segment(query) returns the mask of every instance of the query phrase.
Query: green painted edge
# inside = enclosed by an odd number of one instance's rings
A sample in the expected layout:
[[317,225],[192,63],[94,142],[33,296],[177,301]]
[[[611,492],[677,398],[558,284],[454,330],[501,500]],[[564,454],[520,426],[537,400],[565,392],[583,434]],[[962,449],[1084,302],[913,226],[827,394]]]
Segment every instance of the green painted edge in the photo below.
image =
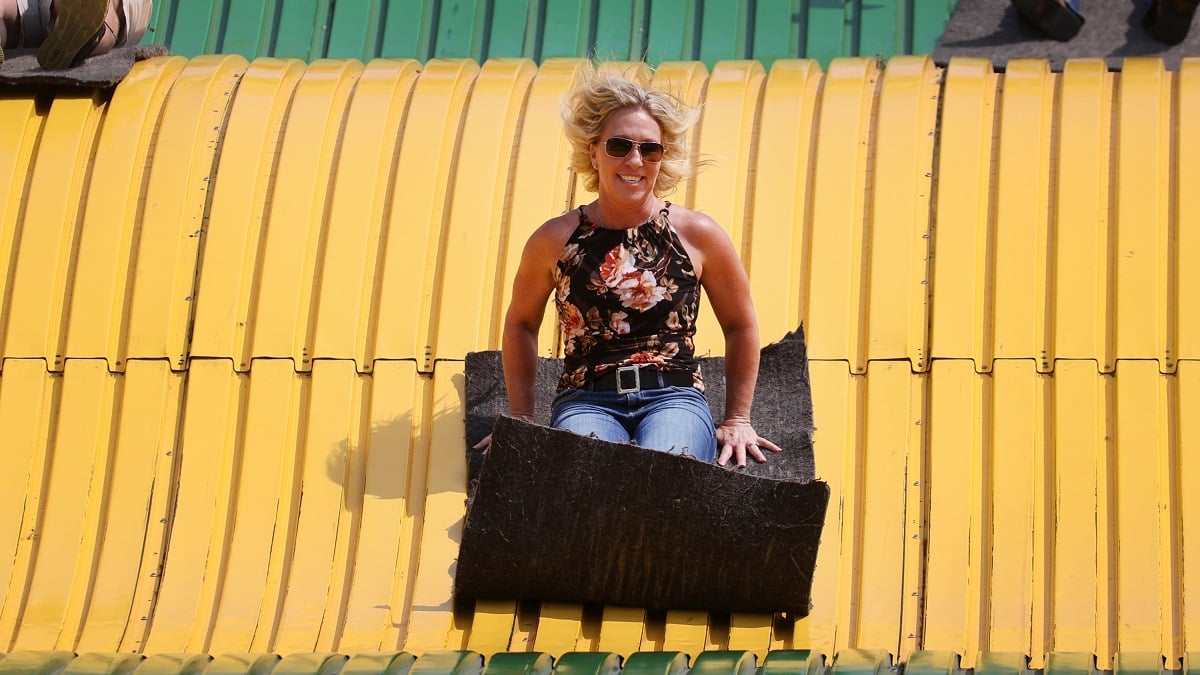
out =
[[530,0],[493,0],[487,43],[483,47],[482,60],[496,57],[507,58],[517,58],[526,56],[530,35],[529,30],[529,23],[533,5]]
[[627,657],[623,670],[623,675],[674,675],[686,672],[688,665],[688,658],[685,653],[674,651],[665,651],[663,652],[637,652]]
[[31,651],[12,652],[0,661],[0,674],[25,675],[47,675],[61,671],[75,658],[75,653],[68,651]]
[[649,20],[645,42],[646,61],[655,65],[665,61],[688,61],[695,60],[697,55],[694,50],[696,44],[695,37],[696,0],[656,0],[650,5]]
[[554,661],[550,655],[542,652],[505,652],[493,655],[488,661],[483,673],[487,675],[549,675],[554,669]]
[[975,663],[974,675],[1018,675],[1026,672],[1028,663],[1027,655],[1017,652],[980,652]]
[[409,673],[413,675],[477,675],[483,672],[483,655],[473,651],[461,650],[459,651],[441,651],[429,652],[417,659]]
[[355,654],[346,664],[342,671],[341,675],[405,675],[410,672],[416,659],[414,655],[405,651],[399,652],[367,652]]
[[63,671],[63,675],[131,675],[144,659],[144,654],[85,653],[74,658]]
[[898,52],[903,53],[904,27],[908,12],[907,8],[913,0],[868,0],[860,2],[858,17],[859,36],[856,55],[869,56],[876,56],[885,60]]
[[620,672],[621,666],[620,656],[614,653],[606,652],[570,652],[559,656],[554,672],[555,675],[615,675]]
[[689,675],[753,675],[757,674],[756,656],[753,652],[747,651],[725,650],[703,651],[693,662]]

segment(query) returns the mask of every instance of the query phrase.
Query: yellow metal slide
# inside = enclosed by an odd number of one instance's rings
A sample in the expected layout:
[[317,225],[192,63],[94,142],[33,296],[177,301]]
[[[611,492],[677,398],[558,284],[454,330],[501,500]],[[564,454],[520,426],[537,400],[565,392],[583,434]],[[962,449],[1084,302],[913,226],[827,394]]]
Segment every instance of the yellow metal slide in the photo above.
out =
[[[1037,60],[1012,60],[1003,74],[972,58],[938,69],[928,57],[774,62],[768,74],[758,62],[665,63],[654,72],[615,63],[704,107],[695,145],[714,165],[671,198],[710,214],[729,231],[749,271],[763,336],[773,339],[804,323],[813,385],[817,474],[833,488],[808,618],[490,601],[456,613],[450,596],[465,505],[463,362],[466,352],[495,348],[523,241],[545,219],[590,199],[569,173],[559,105],[583,61],[552,60],[315,61],[208,56],[144,60],[115,91],[0,91],[0,654],[0,672],[183,673],[596,672],[655,672],[888,673],[901,664],[913,673],[1138,672],[1199,668],[1200,582],[1200,454],[1200,59],[1168,73],[1156,59],[1129,59],[1114,73],[1100,60],[1069,61],[1061,74]],[[723,353],[714,315],[704,311],[698,351]],[[540,352],[554,355],[553,321],[545,322]]]

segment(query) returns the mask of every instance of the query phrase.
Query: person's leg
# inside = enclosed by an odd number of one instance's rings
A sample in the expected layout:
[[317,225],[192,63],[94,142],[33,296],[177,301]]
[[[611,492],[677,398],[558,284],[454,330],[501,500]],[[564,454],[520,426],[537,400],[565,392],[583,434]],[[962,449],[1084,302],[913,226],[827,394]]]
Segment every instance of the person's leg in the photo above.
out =
[[1158,41],[1172,45],[1182,42],[1186,37],[1191,25],[1199,0],[1150,0],[1148,9],[1143,21],[1149,35]]
[[631,440],[630,433],[621,422],[622,414],[613,406],[621,404],[622,396],[611,392],[589,392],[581,390],[568,390],[557,395],[552,406],[550,426],[585,436],[592,436],[606,441],[626,443]]
[[642,399],[633,440],[642,447],[694,457],[705,462],[713,462],[716,457],[715,426],[704,395],[696,389],[689,387],[670,387],[662,389],[646,391],[638,395]]
[[1021,16],[1048,36],[1059,41],[1068,41],[1078,33],[1084,23],[1079,0],[1010,0]]
[[[42,42],[37,55],[38,61],[42,68],[52,70],[69,68],[93,53],[99,43],[110,29],[105,26],[106,15],[110,13],[109,0],[55,0],[53,7],[54,23],[48,35]],[[118,27],[114,23],[112,31]]]
[[19,35],[20,25],[20,15],[18,9],[16,0],[0,0],[0,64],[2,64],[4,59],[4,48],[9,46],[10,35],[15,42]]

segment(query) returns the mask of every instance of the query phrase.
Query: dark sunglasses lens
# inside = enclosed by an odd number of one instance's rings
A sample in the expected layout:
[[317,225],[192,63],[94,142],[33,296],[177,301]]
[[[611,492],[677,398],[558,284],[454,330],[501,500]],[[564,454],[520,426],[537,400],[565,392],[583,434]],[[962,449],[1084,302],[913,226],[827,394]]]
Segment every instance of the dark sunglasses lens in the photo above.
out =
[[610,157],[619,158],[627,156],[632,149],[633,145],[633,140],[617,137],[610,137],[606,142],[605,146],[606,152]]
[[658,162],[662,159],[664,152],[664,148],[662,144],[653,142],[644,142],[640,144],[640,150],[643,160],[649,162]]
[[[616,158],[626,157],[632,150],[635,144],[632,140],[619,137],[610,137],[605,144],[606,153],[610,156]],[[664,153],[664,148],[662,144],[655,142],[642,142],[636,144],[644,161],[653,162],[661,161]]]

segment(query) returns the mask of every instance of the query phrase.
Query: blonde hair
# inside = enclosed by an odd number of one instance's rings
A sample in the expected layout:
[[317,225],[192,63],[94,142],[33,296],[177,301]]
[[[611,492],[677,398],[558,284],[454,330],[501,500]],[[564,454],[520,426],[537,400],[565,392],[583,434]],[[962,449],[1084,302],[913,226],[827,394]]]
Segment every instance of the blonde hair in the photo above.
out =
[[584,187],[591,192],[598,192],[598,172],[591,164],[590,145],[599,141],[601,130],[610,115],[618,110],[633,108],[644,110],[657,122],[662,134],[664,153],[654,191],[660,197],[672,193],[679,182],[694,175],[696,169],[687,140],[688,133],[698,119],[699,112],[668,92],[647,88],[625,76],[597,71],[593,68],[583,68],[580,73],[575,86],[564,102],[563,113],[565,134],[572,145],[571,168],[583,178]]

